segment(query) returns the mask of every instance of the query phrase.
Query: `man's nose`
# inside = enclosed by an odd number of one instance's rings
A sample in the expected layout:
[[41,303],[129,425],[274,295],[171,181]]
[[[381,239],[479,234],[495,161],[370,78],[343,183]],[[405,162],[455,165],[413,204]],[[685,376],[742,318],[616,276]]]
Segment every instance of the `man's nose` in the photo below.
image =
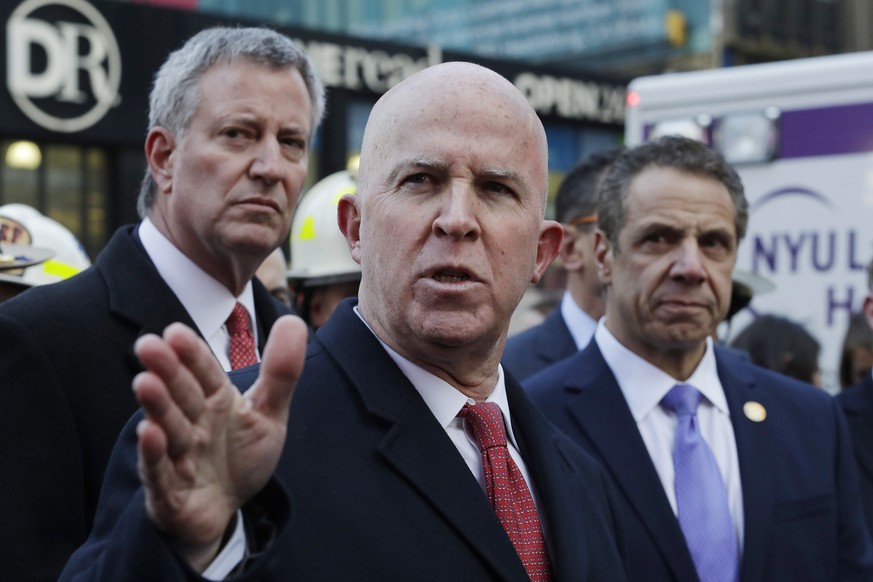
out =
[[675,250],[676,255],[670,271],[671,276],[679,278],[691,283],[699,283],[705,280],[707,276],[700,247],[696,240],[689,238],[683,240],[681,244]]
[[443,236],[449,236],[456,239],[477,239],[480,234],[480,226],[477,214],[479,203],[474,187],[466,183],[452,185],[443,195],[443,199],[439,214],[433,223],[434,233]]
[[250,166],[250,176],[254,179],[259,179],[271,184],[278,182],[283,178],[284,167],[281,146],[275,139],[263,139],[258,143],[255,151],[254,158]]

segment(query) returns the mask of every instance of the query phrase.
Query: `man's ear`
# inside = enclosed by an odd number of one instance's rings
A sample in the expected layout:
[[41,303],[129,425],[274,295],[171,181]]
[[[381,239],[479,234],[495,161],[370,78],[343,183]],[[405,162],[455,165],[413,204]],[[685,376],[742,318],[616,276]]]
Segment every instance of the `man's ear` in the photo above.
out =
[[535,283],[540,280],[549,264],[553,261],[560,251],[563,234],[563,230],[560,224],[554,221],[544,220],[541,227],[537,245],[536,266],[535,270],[531,278],[531,283]]
[[158,126],[150,129],[145,142],[145,153],[152,177],[157,185],[158,193],[168,193],[172,191],[176,143],[174,135],[165,128]]
[[560,248],[559,254],[563,268],[567,271],[572,272],[578,272],[584,268],[584,256],[583,245],[580,244],[580,238],[584,235],[575,227],[571,225],[562,225],[563,229],[563,239]]
[[612,263],[614,253],[610,242],[603,231],[597,228],[594,234],[595,238],[594,247],[594,257],[597,268],[598,277],[601,283],[605,286],[611,284],[612,270]]
[[360,210],[358,207],[359,200],[357,196],[352,194],[346,194],[341,197],[338,203],[337,212],[337,222],[340,229],[347,241],[351,255],[354,261],[361,265],[361,246],[360,233],[361,219]]

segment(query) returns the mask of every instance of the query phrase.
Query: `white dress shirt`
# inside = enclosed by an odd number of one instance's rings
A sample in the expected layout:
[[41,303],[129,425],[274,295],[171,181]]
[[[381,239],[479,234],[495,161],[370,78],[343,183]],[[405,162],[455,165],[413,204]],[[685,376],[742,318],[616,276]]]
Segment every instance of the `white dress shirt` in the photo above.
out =
[[[465,404],[477,403],[443,380],[411,362],[386,345],[373,331],[356,306],[354,311],[421,395],[430,410],[444,429],[484,491],[487,492],[484,471],[479,446],[465,428],[465,420],[456,416]],[[551,547],[545,517],[540,505],[538,496],[518,447],[512,427],[505,387],[504,374],[499,364],[497,385],[486,400],[497,404],[502,413],[507,433],[507,442],[509,453],[521,472],[535,502],[547,548]],[[235,531],[225,547],[202,575],[209,580],[221,580],[243,559],[246,543],[240,517]]]
[[[383,347],[420,394],[430,410],[444,429],[484,491],[486,490],[484,470],[479,446],[465,428],[466,420],[457,416],[465,404],[476,405],[475,400],[471,399],[443,380],[406,359],[381,341],[377,336]],[[512,427],[505,387],[504,375],[502,366],[498,366],[498,381],[493,391],[485,401],[497,404],[501,411],[506,429],[509,454],[521,471],[535,501],[537,496],[524,461],[521,457]]]
[[705,355],[689,379],[683,381],[677,380],[632,352],[620,343],[604,325],[606,319],[602,318],[597,326],[594,337],[622,392],[658,474],[674,513],[677,513],[672,452],[677,420],[674,415],[659,406],[660,401],[675,384],[682,383],[692,385],[703,394],[697,413],[699,428],[702,436],[712,450],[726,485],[730,514],[737,533],[738,547],[742,550],[744,520],[742,504],[742,493],[736,442],[724,391],[717,373],[715,356],[711,339],[707,338]]
[[560,306],[562,316],[569,330],[578,350],[584,349],[589,343],[595,332],[597,321],[580,308],[573,299],[569,291],[565,291]]
[[211,349],[225,371],[232,370],[228,354],[229,338],[225,323],[237,302],[241,303],[248,311],[256,346],[258,341],[252,285],[250,280],[239,297],[234,297],[227,288],[205,272],[167,239],[147,217],[140,224],[138,234],[147,254],[156,267],[160,275],[174,293],[190,316],[201,335],[205,338]]

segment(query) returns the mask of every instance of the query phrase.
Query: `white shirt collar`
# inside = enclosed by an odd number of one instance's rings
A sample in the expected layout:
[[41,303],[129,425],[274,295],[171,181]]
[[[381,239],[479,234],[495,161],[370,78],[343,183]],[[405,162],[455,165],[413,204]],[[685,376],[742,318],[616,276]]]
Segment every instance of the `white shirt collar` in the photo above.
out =
[[594,336],[604,358],[614,375],[620,388],[637,423],[641,422],[658,404],[671,388],[680,382],[691,385],[698,389],[707,400],[720,411],[729,417],[729,412],[723,389],[718,376],[713,346],[711,338],[706,338],[706,350],[702,359],[689,379],[683,382],[672,377],[623,346],[606,327],[604,316],[598,323]]
[[594,333],[597,325],[596,321],[576,304],[569,291],[565,291],[560,306],[562,316],[579,351],[583,349],[588,345]]
[[[372,329],[360,312],[356,305],[353,310],[378,340],[382,346],[419,393],[444,430],[456,418],[458,413],[465,404],[475,404],[475,402],[448,383],[405,358],[384,343]],[[518,449],[518,444],[515,439],[510,418],[509,409],[502,366],[498,364],[498,379],[494,389],[485,401],[496,403],[499,407],[503,416],[509,441]]]
[[[194,322],[203,337],[210,338],[223,327],[238,300],[248,311],[252,322],[256,322],[252,286],[250,280],[239,297],[234,297],[227,288],[205,272],[167,239],[147,217],[140,224],[138,233],[143,246],[162,278],[177,297]],[[253,325],[253,331],[257,342],[257,325]]]

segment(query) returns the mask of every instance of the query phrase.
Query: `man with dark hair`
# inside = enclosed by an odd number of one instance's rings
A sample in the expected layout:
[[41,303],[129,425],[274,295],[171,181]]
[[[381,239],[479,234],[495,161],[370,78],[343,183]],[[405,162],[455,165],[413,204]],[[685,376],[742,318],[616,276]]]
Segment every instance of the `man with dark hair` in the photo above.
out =
[[598,215],[598,187],[610,165],[620,153],[621,148],[594,153],[570,170],[559,188],[555,199],[556,219],[563,225],[564,235],[559,256],[562,268],[567,272],[567,286],[560,305],[540,324],[508,339],[502,364],[519,380],[523,380],[542,369],[584,348],[592,337],[597,321],[604,313],[603,287],[597,275],[594,259],[594,236]]
[[121,428],[138,407],[129,385],[142,368],[133,353],[133,344],[143,333],[160,332],[172,322],[185,322],[205,339],[224,370],[254,363],[271,327],[283,309],[253,277],[258,266],[287,236],[296,202],[307,175],[310,145],[323,111],[323,90],[306,55],[287,37],[263,28],[217,28],[200,32],[169,57],[156,76],[150,99],[149,128],[144,148],[148,167],[138,203],[143,222],[118,230],[90,269],[63,282],[37,288],[0,305],[0,434],[3,474],[0,484],[0,557],[4,578],[18,581],[55,579],[72,551],[83,542],[90,530],[106,463]]
[[693,139],[666,136],[621,154],[600,186],[599,228],[595,241],[597,269],[607,290],[606,312],[588,348],[530,378],[524,385],[533,399],[555,425],[600,460],[618,486],[628,538],[629,580],[677,581],[873,580],[873,549],[862,517],[857,478],[844,418],[832,397],[819,389],[730,356],[714,345],[711,336],[728,309],[737,247],[746,230],[748,208],[740,178],[718,153]]

